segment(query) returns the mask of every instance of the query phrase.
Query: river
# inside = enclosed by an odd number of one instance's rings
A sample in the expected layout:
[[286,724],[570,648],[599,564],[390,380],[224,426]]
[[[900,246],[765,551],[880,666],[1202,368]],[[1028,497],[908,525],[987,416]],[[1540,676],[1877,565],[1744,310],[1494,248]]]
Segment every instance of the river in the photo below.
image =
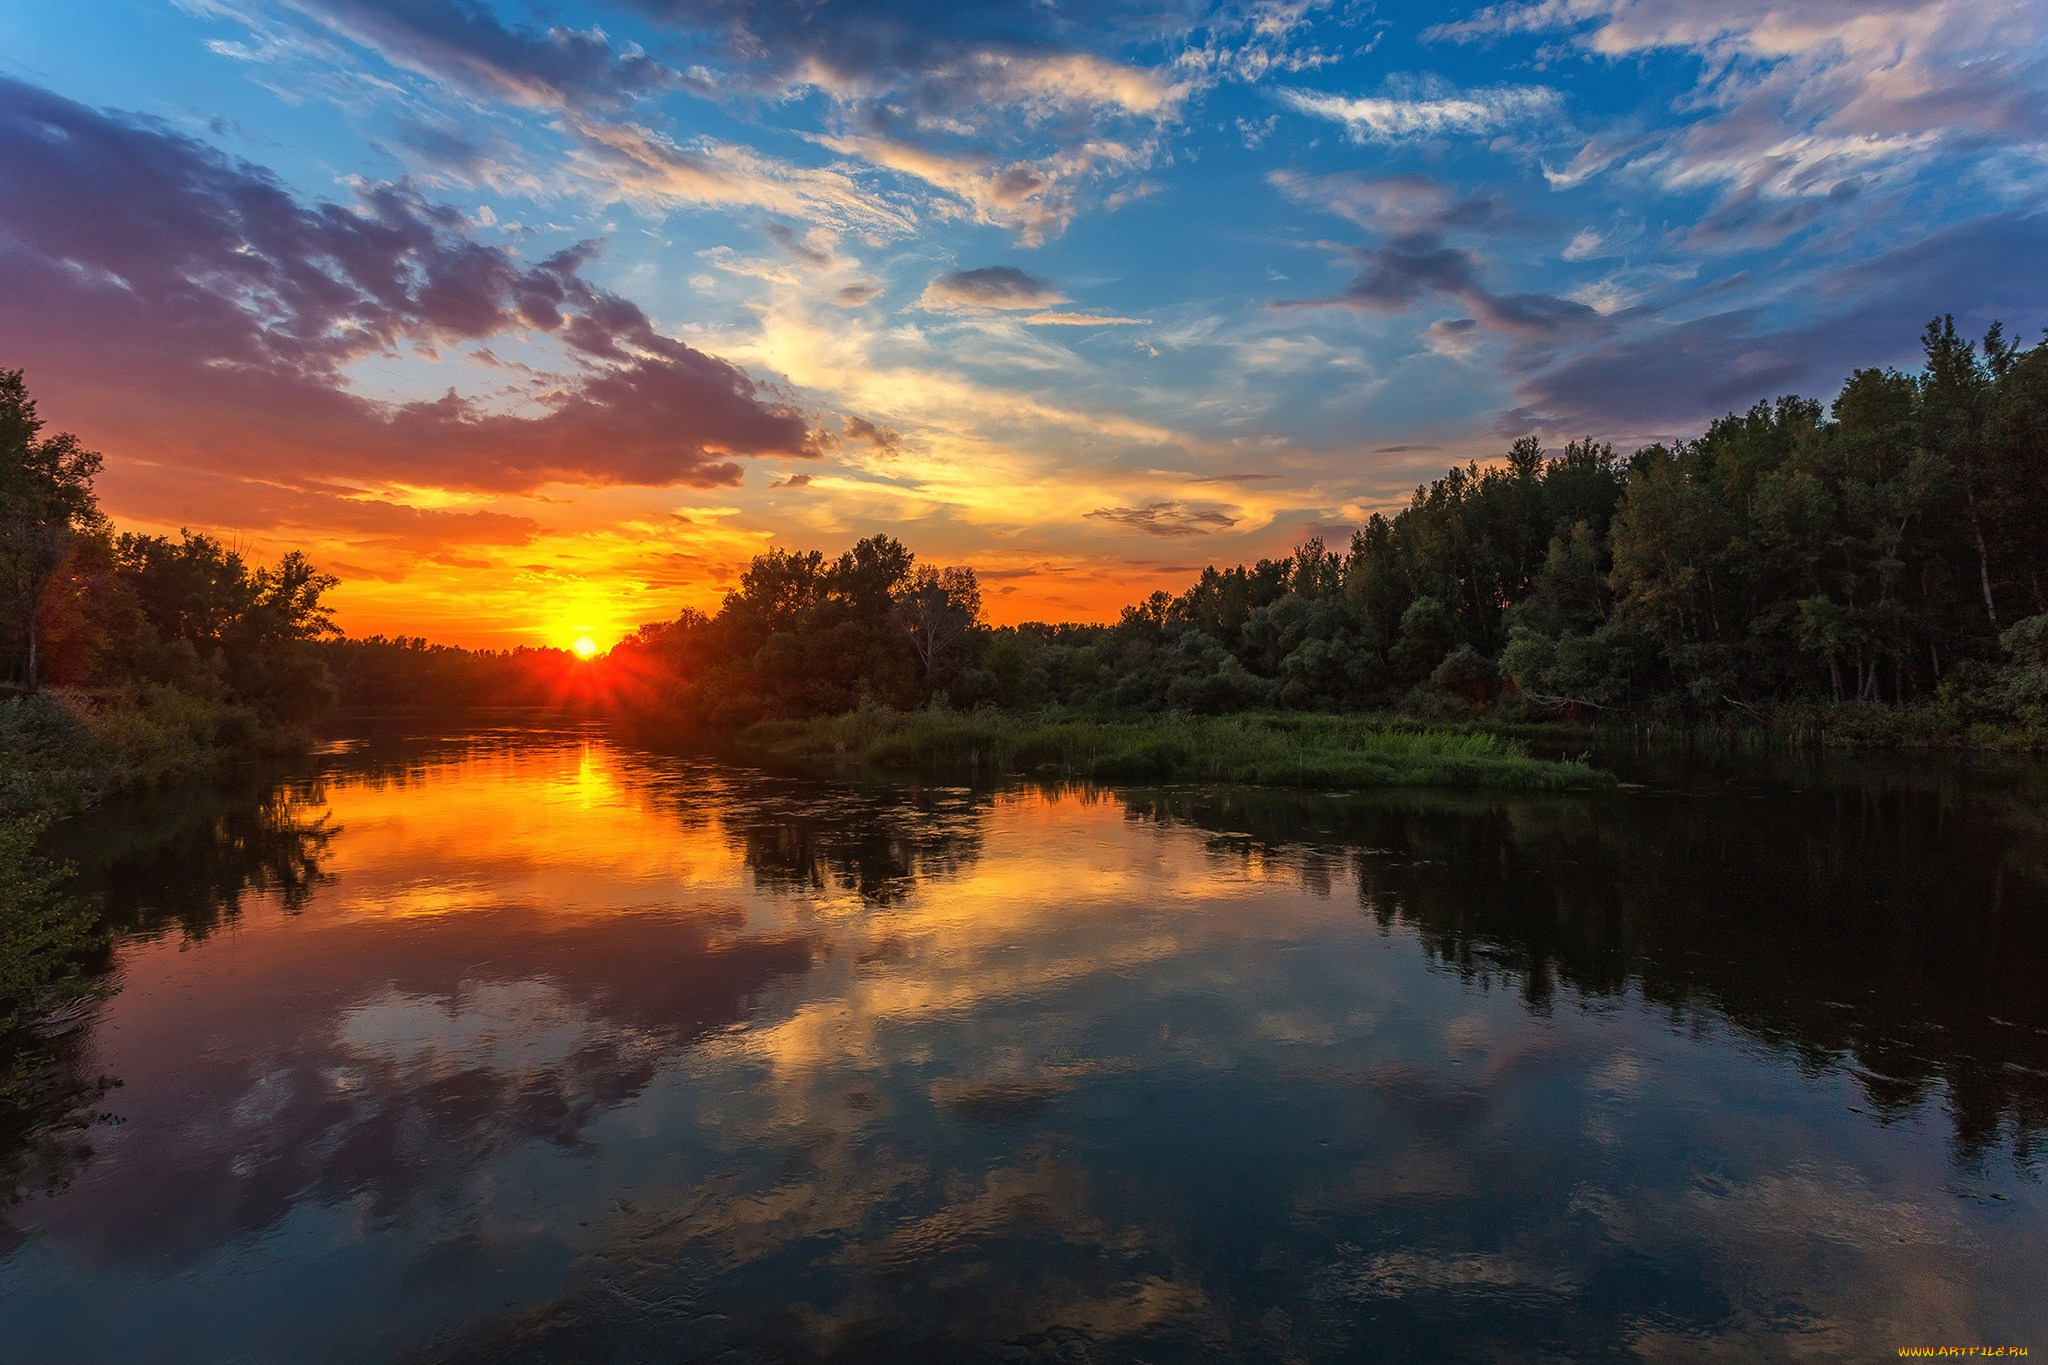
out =
[[13,1195],[0,1230],[0,1360],[161,1361],[1838,1359],[1955,1343],[2048,1346],[2048,1229],[2041,1143],[2048,1126],[2048,767],[1985,761],[1644,761],[1622,792],[1585,797],[845,783],[790,777],[642,749],[597,727],[412,722],[338,729],[306,770],[101,810],[60,845],[118,928],[111,995],[72,1035],[44,1123],[0,1152]]

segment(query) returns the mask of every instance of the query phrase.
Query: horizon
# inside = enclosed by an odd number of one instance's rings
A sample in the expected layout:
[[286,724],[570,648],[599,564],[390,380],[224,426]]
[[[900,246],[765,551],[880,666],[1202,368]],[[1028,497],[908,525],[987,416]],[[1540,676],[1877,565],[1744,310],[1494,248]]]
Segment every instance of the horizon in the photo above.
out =
[[2027,342],[2048,322],[2042,126],[2048,119],[2048,17],[2028,7],[1729,4],[1708,14],[1674,0],[1549,5],[1106,7],[1084,22],[1025,5],[990,9],[470,3],[465,0],[136,0],[82,21],[55,8],[0,18],[0,368],[24,368],[45,420],[106,454],[101,500],[123,530],[215,533],[268,558],[298,548],[344,579],[333,598],[343,628],[478,648],[610,646],[639,624],[709,610],[764,548],[839,550],[875,532],[979,573],[993,622],[1099,620],[1212,564],[1256,561],[1318,534],[1335,543],[1450,465],[1497,459],[1516,436],[1611,441],[1622,454],[1787,392],[1825,400],[1854,367],[1917,364],[1920,327],[1946,312],[1973,338],[1996,320]]

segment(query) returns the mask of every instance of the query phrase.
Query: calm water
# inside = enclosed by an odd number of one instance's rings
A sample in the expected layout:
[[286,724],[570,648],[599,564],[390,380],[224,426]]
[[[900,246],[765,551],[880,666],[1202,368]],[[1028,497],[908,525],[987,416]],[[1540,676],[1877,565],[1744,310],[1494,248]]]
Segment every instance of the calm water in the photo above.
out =
[[1659,775],[1640,791],[1573,799],[839,786],[636,751],[596,731],[411,733],[399,728],[330,744],[316,776],[105,813],[66,850],[119,923],[118,993],[74,1040],[71,1102],[109,1118],[14,1145],[0,1165],[18,1192],[0,1231],[0,1357],[10,1361],[915,1359],[1048,1361],[1894,1357],[1900,1344],[2048,1344],[2048,1241],[2039,1146],[2048,1110],[2048,769],[1913,766]]

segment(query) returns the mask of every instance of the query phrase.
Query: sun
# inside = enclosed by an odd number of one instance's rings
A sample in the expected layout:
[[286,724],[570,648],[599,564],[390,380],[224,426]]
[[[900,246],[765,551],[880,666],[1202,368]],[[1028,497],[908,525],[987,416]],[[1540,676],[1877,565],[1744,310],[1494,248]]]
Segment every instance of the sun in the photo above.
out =
[[578,657],[584,659],[591,659],[598,651],[598,646],[594,640],[588,636],[582,636],[573,641],[571,648]]

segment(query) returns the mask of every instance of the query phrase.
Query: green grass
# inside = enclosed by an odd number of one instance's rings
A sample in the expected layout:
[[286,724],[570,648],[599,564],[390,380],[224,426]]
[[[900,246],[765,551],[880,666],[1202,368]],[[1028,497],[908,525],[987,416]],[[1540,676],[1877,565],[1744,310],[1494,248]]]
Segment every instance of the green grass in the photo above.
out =
[[1492,734],[1396,727],[1372,719],[1322,715],[1272,714],[1108,720],[936,711],[902,713],[876,709],[802,721],[763,722],[742,733],[739,746],[758,755],[801,761],[838,760],[885,768],[990,774],[1019,772],[1109,782],[1222,782],[1320,788],[1455,787],[1562,791],[1611,787],[1612,778],[1581,761],[1558,762],[1532,758],[1521,743]]

